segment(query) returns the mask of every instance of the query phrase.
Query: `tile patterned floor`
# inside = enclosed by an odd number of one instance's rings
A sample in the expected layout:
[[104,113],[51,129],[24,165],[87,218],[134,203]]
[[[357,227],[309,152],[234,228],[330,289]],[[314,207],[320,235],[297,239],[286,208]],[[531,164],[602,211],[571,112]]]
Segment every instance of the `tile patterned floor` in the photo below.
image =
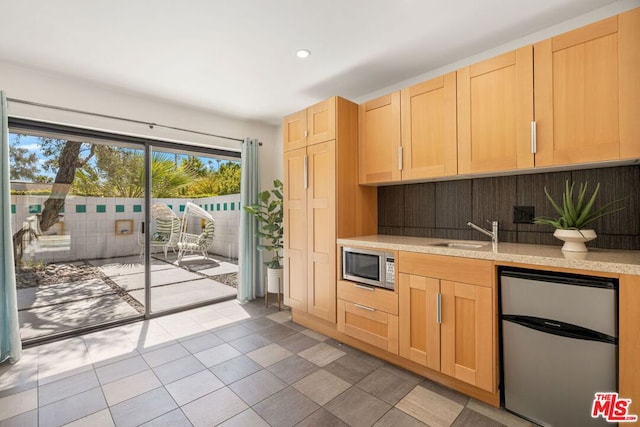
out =
[[14,365],[0,365],[0,426],[61,426],[295,426],[529,426],[527,422],[504,411],[491,407],[291,322],[289,312],[268,308],[259,300],[244,306],[232,301],[26,349],[20,362]]

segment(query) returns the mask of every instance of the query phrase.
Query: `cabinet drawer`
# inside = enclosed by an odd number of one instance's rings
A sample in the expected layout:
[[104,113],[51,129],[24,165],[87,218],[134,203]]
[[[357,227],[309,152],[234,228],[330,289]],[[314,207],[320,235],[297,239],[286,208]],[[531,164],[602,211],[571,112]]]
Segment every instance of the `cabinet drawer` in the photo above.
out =
[[488,287],[492,287],[494,282],[495,272],[493,262],[484,260],[428,254],[401,251],[398,258],[397,269],[398,272],[442,279]]
[[398,315],[398,294],[390,290],[383,289],[364,285],[360,285],[353,282],[338,280],[337,297],[343,300],[363,305],[395,315]]
[[398,316],[394,315],[366,306],[338,299],[338,331],[367,343],[375,346],[394,354],[398,354]]

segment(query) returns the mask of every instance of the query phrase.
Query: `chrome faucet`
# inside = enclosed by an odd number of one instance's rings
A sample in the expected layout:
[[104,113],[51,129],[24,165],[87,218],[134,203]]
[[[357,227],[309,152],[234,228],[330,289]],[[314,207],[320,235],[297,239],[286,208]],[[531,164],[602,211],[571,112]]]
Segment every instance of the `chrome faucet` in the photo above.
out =
[[489,231],[477,225],[476,225],[469,221],[467,224],[470,227],[490,237],[492,242],[493,247],[494,251],[497,247],[498,241],[498,221],[488,221],[486,222],[490,222],[492,226],[492,231]]

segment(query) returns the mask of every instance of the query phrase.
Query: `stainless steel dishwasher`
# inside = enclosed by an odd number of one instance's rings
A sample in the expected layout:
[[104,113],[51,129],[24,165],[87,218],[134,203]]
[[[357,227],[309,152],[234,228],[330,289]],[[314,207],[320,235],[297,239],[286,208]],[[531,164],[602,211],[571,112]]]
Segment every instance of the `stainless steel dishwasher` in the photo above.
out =
[[602,418],[592,419],[591,412],[595,392],[617,392],[617,280],[531,270],[503,268],[500,273],[501,338],[503,399],[505,408],[540,425],[561,427],[611,425]]

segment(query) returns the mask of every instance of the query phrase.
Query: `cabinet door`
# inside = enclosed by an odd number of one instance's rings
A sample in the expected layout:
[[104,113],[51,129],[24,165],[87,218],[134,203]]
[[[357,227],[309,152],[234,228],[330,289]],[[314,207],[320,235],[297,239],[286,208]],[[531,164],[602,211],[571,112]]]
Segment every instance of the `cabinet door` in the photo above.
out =
[[307,128],[307,145],[319,143],[336,139],[335,133],[336,125],[336,98],[333,97],[307,108],[306,118]]
[[452,72],[443,76],[424,82],[402,90],[401,95],[401,112],[402,134],[403,159],[402,180],[411,180],[452,175],[457,174],[456,89],[456,73]]
[[307,194],[308,278],[308,312],[314,316],[336,323],[336,204],[335,200],[336,174],[335,140],[327,142],[308,146],[307,151],[308,159],[309,186]]
[[438,321],[437,307],[439,290],[439,280],[425,277],[401,273],[399,277],[399,295],[400,299],[399,316],[399,348],[400,356],[435,370],[440,371],[440,325]]
[[531,140],[531,122],[533,118],[533,58],[532,47],[528,46],[461,69],[457,71],[458,109],[458,174],[510,170],[533,167],[534,163]]
[[338,331],[346,334],[372,345],[376,346],[394,354],[398,354],[398,316],[387,313],[362,304],[358,304],[338,299],[338,316],[337,327]]
[[621,15],[615,16],[535,44],[535,112],[538,140],[538,151],[536,155],[536,166],[559,165],[638,157],[640,153],[640,46],[640,8]]
[[301,111],[290,115],[283,119],[283,151],[285,152],[296,149],[302,148],[306,146],[307,120],[307,114],[305,109]]
[[396,92],[359,105],[359,168],[360,184],[371,184],[397,181],[401,180],[401,167],[399,154],[401,134],[400,123],[400,92]]
[[283,221],[284,233],[284,291],[285,303],[295,309],[307,312],[307,285],[308,281],[307,268],[307,187],[306,183],[307,163],[306,147],[284,153],[284,178],[283,211],[284,217]]
[[495,391],[494,376],[494,359],[492,288],[442,280],[441,285],[442,303],[441,346],[441,372],[483,389],[491,392]]

